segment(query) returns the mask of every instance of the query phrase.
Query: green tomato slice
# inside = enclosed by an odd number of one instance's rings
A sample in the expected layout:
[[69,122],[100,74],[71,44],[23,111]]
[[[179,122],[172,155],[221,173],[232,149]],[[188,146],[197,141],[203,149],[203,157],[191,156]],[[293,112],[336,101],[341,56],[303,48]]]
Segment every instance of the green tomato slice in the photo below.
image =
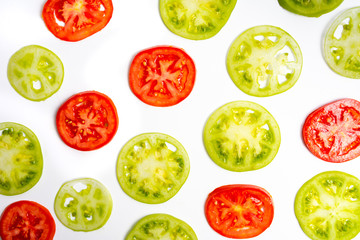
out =
[[278,0],[278,3],[285,9],[293,13],[309,17],[320,17],[320,16],[333,10],[339,6],[343,1],[344,0]]
[[193,40],[201,40],[210,38],[217,34],[227,22],[236,4],[236,0],[160,0],[160,14],[163,21],[167,28],[175,34],[182,37]]
[[360,11],[360,7],[355,7],[345,11],[341,14],[333,21],[326,34],[324,44],[324,51],[325,59],[330,68],[335,72],[345,77],[357,79],[360,79]]
[[329,171],[318,174],[306,182],[299,190],[295,199],[295,215],[304,233],[314,240],[334,240],[338,239],[345,240],[353,239],[360,231],[360,180],[349,174],[337,171]]
[[39,180],[42,174],[43,164],[43,158],[39,142],[35,134],[29,129],[21,124],[9,122],[0,123],[0,194],[7,195],[15,195],[23,193],[32,188]]
[[58,91],[63,81],[64,73],[63,65],[58,56],[51,51],[43,47],[35,45],[31,45],[22,48],[13,54],[8,63],[8,78],[11,85],[20,95],[27,99],[34,101],[41,101],[48,98]]
[[225,169],[238,172],[254,170],[262,168],[269,164],[276,155],[280,146],[281,138],[279,126],[271,114],[264,108],[256,103],[245,101],[235,101],[224,105],[216,110],[209,118],[206,123],[203,136],[205,147],[210,157],[216,164]]
[[227,59],[227,69],[230,76],[233,81],[238,88],[247,94],[254,96],[263,97],[270,96],[281,93],[291,88],[297,81],[301,72],[303,59],[300,48],[296,41],[286,32],[278,27],[264,25],[251,28],[240,34],[232,44],[228,52]]
[[151,204],[156,204],[164,202],[175,196],[185,182],[188,176],[190,168],[190,164],[188,155],[184,147],[175,139],[168,135],[160,133],[145,133],[132,138],[122,149],[119,155],[117,165],[117,177],[121,187],[125,193],[134,199],[141,202]]
[[128,234],[125,240],[165,240],[169,239],[184,240],[196,240],[198,239],[193,229],[185,222],[179,219],[167,214],[152,214],[144,217],[138,221]]
[[81,179],[77,179],[64,183],[59,190],[56,196],[54,205],[55,213],[57,217],[63,225],[75,231],[92,231],[101,228],[108,220],[111,214],[113,202],[110,193],[104,185],[95,179],[89,178],[83,178]]

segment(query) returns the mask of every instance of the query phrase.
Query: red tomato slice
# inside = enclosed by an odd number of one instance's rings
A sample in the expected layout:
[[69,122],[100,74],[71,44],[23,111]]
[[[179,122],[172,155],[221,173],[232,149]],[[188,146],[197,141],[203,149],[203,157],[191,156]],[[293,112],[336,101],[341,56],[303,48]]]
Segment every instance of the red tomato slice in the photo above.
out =
[[47,28],[58,38],[67,41],[79,41],[99,31],[105,27],[111,19],[113,11],[112,0],[49,0],[44,4],[42,15]]
[[192,90],[194,85],[196,72],[195,66],[193,60],[181,49],[168,46],[158,46],[139,52],[134,58],[130,67],[129,76],[129,81],[130,87],[134,94],[143,102],[153,106],[165,107],[177,104],[186,98]]
[[323,106],[311,113],[306,120],[303,127],[303,138],[307,147],[314,155],[323,160],[330,162],[344,162],[358,157],[360,153],[360,102],[353,99],[342,99]]
[[228,185],[219,187],[209,194],[205,206],[205,215],[210,226],[218,233],[226,237],[240,239],[253,237],[257,236],[267,229],[272,223],[274,213],[273,200],[269,193],[265,190],[257,186],[249,185],[238,184],[234,185]]
[[56,123],[59,134],[62,140],[69,146],[75,149],[84,151],[95,150],[107,144],[114,136],[118,127],[118,117],[116,108],[111,99],[104,94],[94,91],[89,91],[85,92],[79,93],[69,98],[58,110],[56,118]]
[[19,201],[13,203],[6,207],[6,208],[2,214],[0,221],[0,236],[2,240],[49,240],[54,238],[56,228],[55,222],[50,212],[43,206],[35,202],[29,201]]

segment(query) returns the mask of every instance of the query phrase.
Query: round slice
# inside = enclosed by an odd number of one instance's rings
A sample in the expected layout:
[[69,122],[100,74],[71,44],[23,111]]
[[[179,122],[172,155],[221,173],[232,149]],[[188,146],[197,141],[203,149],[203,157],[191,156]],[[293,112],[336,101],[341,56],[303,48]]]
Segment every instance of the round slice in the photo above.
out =
[[13,203],[6,207],[1,216],[0,223],[0,238],[3,240],[52,240],[54,237],[56,229],[55,222],[51,214],[48,209],[41,205],[35,202],[31,201],[19,201]]
[[121,187],[125,193],[134,199],[141,202],[151,204],[156,204],[164,202],[175,196],[185,182],[188,176],[190,168],[190,164],[188,155],[181,143],[172,137],[161,133],[145,133],[135,137],[125,144],[119,155],[117,165],[117,177]]
[[116,107],[110,98],[104,94],[94,91],[86,91],[74,95],[67,100],[58,110],[56,118],[56,125],[59,134],[64,143],[73,148],[78,150],[85,151],[95,150],[100,148],[109,143],[116,133],[118,126],[118,117]]
[[347,173],[336,171],[330,171],[321,173],[312,178],[303,185],[299,190],[295,199],[295,215],[304,233],[314,240],[349,240],[354,238],[360,231],[360,181],[355,177]]
[[238,88],[247,94],[259,97],[265,97],[275,95],[283,92],[294,86],[298,79],[301,73],[303,60],[300,48],[296,41],[286,32],[280,28],[266,25],[250,28],[237,37],[230,47],[227,57],[227,70],[232,80]]
[[210,38],[217,34],[227,22],[236,4],[237,0],[209,0],[205,1],[191,0],[160,0],[160,14],[163,21],[167,28],[175,34],[184,38],[195,40],[201,40]]
[[235,101],[224,105],[216,110],[209,118],[205,126],[203,137],[206,149],[211,159],[222,168],[232,171],[248,171],[263,168],[271,162],[277,153],[280,146],[281,138],[279,126],[271,114],[264,108],[256,103],[245,101]]
[[219,187],[209,194],[205,204],[205,212],[206,218],[210,226],[218,233],[226,237],[238,239],[249,238],[257,236],[266,230],[271,224],[273,219],[274,211],[273,201],[271,196],[265,189],[252,185],[236,184],[234,185],[228,185]]
[[86,38],[102,30],[108,23],[112,17],[113,9],[112,1],[110,0],[47,0],[43,8],[42,14],[45,24],[51,33],[52,33],[59,39],[67,41],[78,41]]
[[194,63],[190,56],[185,53],[182,49],[168,46],[162,46],[158,47],[155,47],[141,51],[135,56],[131,64],[129,74],[129,84],[132,91],[140,100],[149,105],[163,107],[175,105],[182,101],[189,95],[193,88],[195,80],[196,71]]
[[0,194],[5,195],[15,195],[23,193],[32,188],[39,180],[42,174],[43,166],[43,158],[40,144],[35,134],[29,129],[21,124],[9,122],[0,123]]
[[355,7],[345,11],[336,18],[332,23],[326,34],[324,44],[324,51],[325,59],[330,68],[335,72],[345,77],[357,79],[360,79],[360,30],[359,26],[360,18],[360,7]]
[[327,104],[319,108],[310,114],[305,121],[302,132],[304,141],[308,149],[317,157],[325,161],[338,163],[352,160],[360,155],[360,102],[353,99],[342,99],[337,101]]
[[30,45],[22,48],[12,55],[9,61],[7,71],[8,79],[12,87],[22,96],[27,99],[34,101],[41,101],[48,98],[58,91],[62,84],[64,75],[64,70],[62,62],[58,56],[48,49],[37,45]]
[[128,234],[125,240],[143,239],[150,240],[168,239],[185,240],[196,240],[198,239],[194,231],[188,224],[183,221],[172,216],[167,214],[152,214],[144,217],[138,221]]
[[75,231],[92,231],[101,228],[108,220],[111,214],[113,203],[110,193],[104,185],[95,179],[87,178],[83,178],[81,179],[77,179],[64,183],[59,190],[56,196],[54,205],[55,213],[57,217],[63,225]]
[[344,0],[278,0],[279,4],[285,9],[293,13],[309,17],[319,17],[324,14],[330,12],[339,6]]

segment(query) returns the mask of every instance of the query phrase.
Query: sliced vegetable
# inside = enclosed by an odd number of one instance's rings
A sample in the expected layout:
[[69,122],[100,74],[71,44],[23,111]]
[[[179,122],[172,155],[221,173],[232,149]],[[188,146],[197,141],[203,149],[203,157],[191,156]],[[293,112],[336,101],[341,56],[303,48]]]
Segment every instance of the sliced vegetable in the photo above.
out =
[[160,46],[144,50],[138,53],[133,60],[130,67],[129,76],[129,84],[132,91],[140,100],[150,105],[162,107],[175,105],[184,100],[189,95],[193,88],[195,80],[196,71],[194,63],[192,59],[182,49],[168,46]]
[[108,23],[112,17],[113,9],[112,0],[47,0],[43,8],[42,16],[46,25],[50,32],[54,34],[59,39],[67,41],[78,41],[86,38],[102,30]]
[[172,239],[181,240],[196,240],[198,239],[194,231],[188,224],[183,221],[172,216],[167,214],[152,214],[144,217],[138,221],[128,234],[125,240],[145,239],[148,240]]
[[327,171],[319,174],[310,179],[299,189],[295,199],[295,214],[300,225],[305,234],[314,240],[349,240],[354,238],[360,231],[360,181],[355,177],[347,173],[336,171]]
[[307,118],[303,127],[303,138],[307,147],[316,157],[329,162],[343,162],[348,161],[357,157],[360,155],[360,102],[353,99],[342,99],[325,105],[312,112]]
[[26,201],[24,200],[15,202],[7,206],[3,212],[0,219],[0,238],[3,240],[52,240],[54,237],[56,229],[55,222],[51,214],[48,209],[41,205],[35,202],[31,201]]
[[264,108],[256,103],[245,101],[235,101],[224,105],[216,110],[209,118],[206,123],[203,136],[205,147],[211,159],[222,168],[232,171],[248,171],[263,168],[271,162],[277,153],[280,146],[281,138],[279,126],[271,114]]
[[278,0],[279,4],[285,9],[293,13],[309,17],[319,17],[322,15],[332,11],[338,7],[343,1],[344,0]]
[[9,122],[0,123],[0,194],[5,195],[15,195],[23,193],[32,188],[39,180],[42,174],[43,166],[43,158],[39,141],[34,133],[29,129],[21,124]]
[[20,95],[27,99],[34,101],[41,101],[48,98],[58,91],[62,84],[64,75],[64,70],[63,65],[58,56],[48,49],[37,45],[30,45],[22,48],[12,55],[9,61],[7,73],[10,84]]
[[105,225],[111,214],[113,202],[110,193],[104,185],[95,179],[89,178],[80,178],[82,179],[77,179],[64,183],[59,190],[56,196],[54,205],[55,213],[57,217],[63,225],[75,231],[92,231],[100,228]]
[[227,69],[230,76],[233,81],[238,88],[247,94],[259,97],[266,97],[281,93],[293,87],[300,75],[303,61],[302,54],[299,46],[292,36],[280,28],[266,25],[250,28],[237,37],[230,47],[227,57]]
[[56,118],[56,125],[59,134],[64,143],[73,148],[78,150],[85,151],[95,150],[100,148],[109,143],[116,133],[118,126],[118,119],[116,107],[110,98],[104,94],[94,91],[87,91],[85,92],[77,93],[68,99],[58,110]]
[[328,30],[325,37],[324,48],[325,59],[330,68],[335,72],[345,77],[357,79],[360,79],[360,30],[359,26],[360,22],[360,7],[355,7],[345,11],[341,14],[333,21]]
[[236,0],[209,0],[205,1],[191,0],[160,0],[160,14],[163,21],[167,28],[175,34],[188,39],[197,40],[201,40],[211,38],[219,32],[227,22],[236,4]]
[[205,206],[205,212],[208,223],[214,230],[225,237],[238,239],[251,238],[259,235],[267,229],[271,224],[273,219],[274,211],[273,201],[271,196],[265,189],[252,185],[237,184],[233,185],[228,185],[219,187],[209,194]]
[[119,155],[117,165],[117,177],[121,187],[126,194],[138,201],[151,204],[157,204],[167,201],[177,193],[185,182],[188,176],[190,168],[189,158],[187,153],[182,144],[172,137],[161,133],[145,133],[135,137],[125,144]]

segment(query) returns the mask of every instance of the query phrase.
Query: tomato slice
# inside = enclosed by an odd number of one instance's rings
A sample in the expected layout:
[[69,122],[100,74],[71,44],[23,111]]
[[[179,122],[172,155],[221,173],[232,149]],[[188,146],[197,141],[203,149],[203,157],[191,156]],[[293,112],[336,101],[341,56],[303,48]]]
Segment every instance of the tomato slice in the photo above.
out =
[[131,64],[129,74],[129,82],[132,92],[142,101],[150,105],[162,107],[175,105],[182,101],[189,95],[193,88],[195,80],[196,71],[194,62],[182,49],[168,46],[158,46],[139,52],[134,58]]
[[259,97],[266,97],[281,93],[293,87],[297,81],[301,73],[303,60],[300,48],[296,41],[286,32],[280,28],[266,25],[262,25],[251,28],[240,34],[232,44],[228,52],[227,59],[227,69],[230,76],[233,81],[238,88],[247,94]]
[[163,21],[167,28],[175,34],[188,39],[197,40],[201,40],[211,38],[219,32],[227,22],[236,4],[237,0],[209,0],[205,1],[191,0],[160,0],[160,14]]
[[168,135],[160,133],[146,133],[137,136],[127,142],[120,152],[117,164],[117,177],[121,187],[126,194],[138,201],[151,204],[156,204],[164,202],[175,196],[185,182],[189,174],[190,166],[188,154],[180,142]]
[[198,239],[193,229],[185,222],[179,219],[167,214],[152,214],[144,217],[138,221],[128,234],[124,240],[145,239],[149,240],[156,239],[165,239],[188,240],[196,240]]
[[215,111],[209,118],[205,126],[203,137],[206,149],[211,159],[222,168],[232,171],[248,171],[263,168],[271,162],[277,153],[280,146],[281,138],[279,126],[271,114],[264,108],[256,103],[244,101],[235,101],[224,105]]
[[9,122],[0,123],[0,194],[7,195],[15,195],[23,193],[32,188],[39,180],[42,174],[43,166],[43,157],[39,141],[34,133],[29,129],[21,124]]
[[37,45],[30,45],[22,48],[12,55],[9,61],[7,73],[10,84],[20,95],[27,99],[34,101],[41,101],[48,98],[58,91],[63,82],[64,72],[63,64],[62,63],[58,56],[48,49]]
[[291,0],[278,0],[278,3],[285,9],[293,13],[309,17],[319,17],[324,14],[330,12],[339,6],[344,0]]
[[360,7],[355,7],[345,11],[341,14],[333,21],[326,34],[324,44],[324,49],[325,59],[330,68],[335,72],[345,77],[357,79],[360,79],[360,32],[359,28],[360,16]]
[[338,163],[352,160],[360,155],[360,102],[353,99],[342,99],[323,106],[311,113],[307,118],[304,124],[302,133],[304,141],[308,149],[317,157],[325,161]]
[[113,9],[112,0],[48,0],[43,7],[42,16],[46,25],[50,32],[54,34],[59,39],[67,41],[78,41],[86,38],[102,30],[108,23],[112,17]]
[[88,151],[98,149],[110,142],[117,130],[118,126],[118,120],[117,111],[115,106],[110,98],[104,94],[94,91],[86,91],[74,95],[67,100],[59,109],[57,113],[56,120],[57,129],[60,136],[64,143],[75,149],[83,151]]
[[0,221],[0,236],[2,240],[52,240],[55,234],[56,228],[55,222],[51,214],[48,209],[41,205],[35,202],[31,201],[18,201],[13,203],[6,207],[2,214]]
[[86,232],[96,230],[105,225],[111,214],[113,203],[110,193],[104,185],[95,179],[89,178],[80,178],[82,179],[77,179],[64,183],[59,190],[56,196],[54,205],[55,213],[57,217],[63,225],[75,231],[82,231]]
[[347,173],[336,171],[329,171],[318,174],[306,182],[299,190],[295,199],[295,214],[300,225],[305,234],[314,240],[336,240],[334,239],[348,240],[352,239],[360,232],[360,181],[355,177]]
[[210,226],[221,235],[226,237],[239,239],[255,237],[265,231],[271,224],[273,219],[274,211],[273,201],[271,196],[265,189],[252,185],[236,184],[234,185],[227,185],[219,187],[209,194],[205,204],[205,215]]

